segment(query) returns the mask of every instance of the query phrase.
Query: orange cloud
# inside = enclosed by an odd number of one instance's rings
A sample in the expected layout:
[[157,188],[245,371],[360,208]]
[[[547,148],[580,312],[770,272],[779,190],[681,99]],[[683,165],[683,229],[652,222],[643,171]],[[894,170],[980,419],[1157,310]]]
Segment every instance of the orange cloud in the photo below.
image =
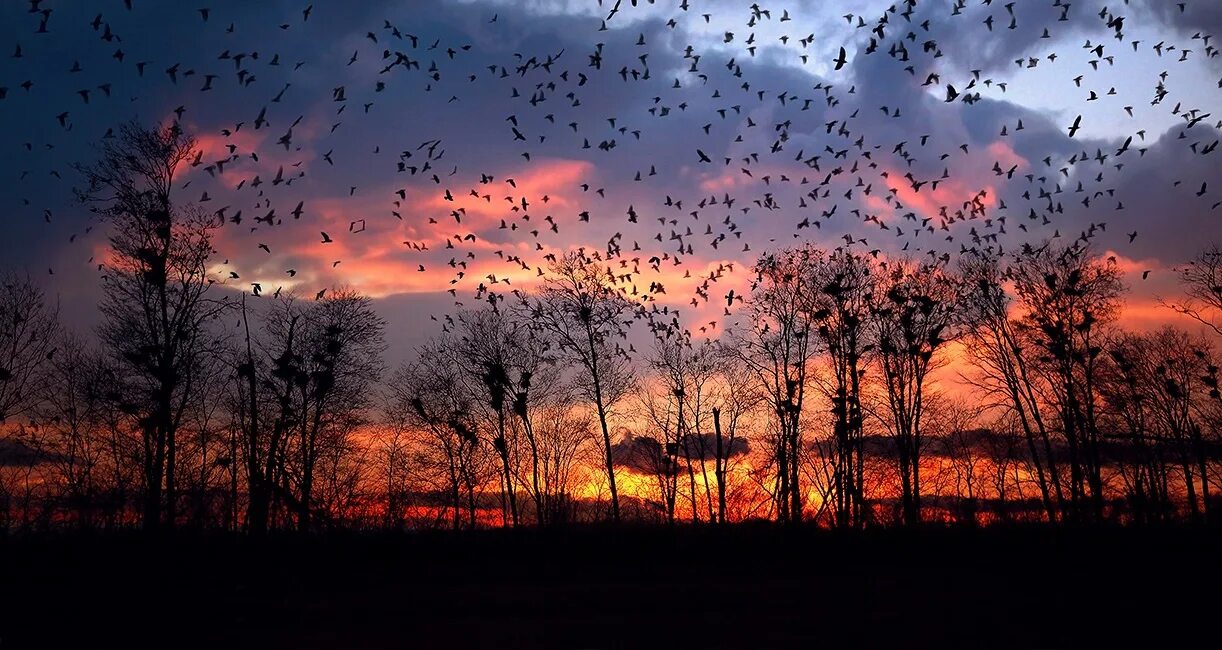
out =
[[[436,192],[422,202],[419,207],[443,211],[447,215],[453,211],[463,211],[464,224],[474,227],[498,225],[500,220],[521,216],[521,199],[527,200],[529,212],[549,214],[566,210],[573,211],[574,215],[557,215],[557,218],[576,218],[576,203],[573,197],[579,183],[590,174],[594,167],[589,161],[560,159],[542,159],[532,163],[531,167],[523,173],[497,178],[493,182],[461,190],[450,188],[453,200],[445,199],[445,188],[438,187]],[[472,188],[480,196],[472,196]],[[507,182],[513,178],[513,186]]]
[[988,146],[987,151],[1003,170],[1008,171],[1011,167],[1018,166],[1016,173],[1020,172],[1028,167],[1028,161],[1024,158],[1016,153],[1007,143],[1001,140],[996,140]]
[[905,208],[911,208],[926,217],[938,216],[944,206],[950,214],[962,209],[964,204],[979,198],[979,202],[986,210],[994,208],[997,204],[996,191],[992,184],[974,188],[961,181],[950,179],[939,182],[937,189],[933,189],[932,184],[924,185],[918,193],[902,176],[891,173],[891,180],[899,179],[895,187],[896,197]]

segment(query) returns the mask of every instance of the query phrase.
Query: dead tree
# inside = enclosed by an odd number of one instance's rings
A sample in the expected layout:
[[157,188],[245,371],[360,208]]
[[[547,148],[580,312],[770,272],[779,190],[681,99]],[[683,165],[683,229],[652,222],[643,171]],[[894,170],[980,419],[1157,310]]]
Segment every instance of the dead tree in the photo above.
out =
[[1067,504],[1063,494],[1058,456],[1054,451],[1052,433],[1044,415],[1042,393],[1038,375],[1029,361],[1025,350],[1026,342],[1010,315],[1014,299],[1006,287],[1005,275],[999,259],[984,253],[962,257],[960,271],[962,282],[960,319],[965,345],[979,375],[976,383],[985,395],[997,396],[1018,422],[1026,440],[1030,461],[1036,477],[1047,521],[1054,523],[1061,519]]
[[482,457],[484,451],[480,442],[470,393],[463,385],[462,371],[450,362],[449,352],[433,341],[417,349],[419,360],[401,367],[392,378],[389,388],[390,396],[388,411],[395,425],[418,433],[417,447],[420,451],[416,464],[423,471],[430,464],[441,474],[453,528],[476,527],[478,520],[477,491],[483,484]]

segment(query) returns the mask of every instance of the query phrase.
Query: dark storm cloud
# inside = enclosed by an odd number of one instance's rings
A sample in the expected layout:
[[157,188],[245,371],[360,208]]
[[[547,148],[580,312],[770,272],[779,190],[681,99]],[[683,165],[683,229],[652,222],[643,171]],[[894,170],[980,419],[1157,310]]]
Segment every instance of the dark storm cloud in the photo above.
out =
[[[1115,190],[1115,196],[1100,200],[1097,209],[1087,209],[1078,199],[1066,205],[1067,214],[1075,223],[1106,220],[1108,232],[1101,243],[1123,251],[1131,258],[1161,260],[1169,265],[1182,263],[1202,249],[1211,238],[1217,235],[1222,214],[1222,187],[1217,187],[1217,163],[1211,156],[1193,152],[1189,144],[1196,143],[1198,152],[1221,138],[1222,133],[1207,125],[1199,125],[1191,129],[1173,128],[1150,143],[1137,142],[1131,146],[1133,150],[1104,164],[1090,164],[1076,174],[1089,178],[1103,172],[1105,179],[1102,186]],[[1138,237],[1129,245],[1127,235],[1137,231]],[[1116,163],[1124,164],[1120,170],[1115,168]],[[1204,183],[1208,185],[1198,197]],[[1123,210],[1114,209],[1123,203]]]
[[[678,463],[685,463],[688,456],[694,461],[713,462],[716,457],[716,441],[713,434],[689,435],[686,440],[687,449],[680,443],[665,444],[652,436],[627,434],[624,438],[614,444],[612,448],[612,455],[616,466],[629,469],[640,474],[655,475],[665,471],[672,459],[678,459]],[[736,437],[723,453],[725,458],[734,458],[750,453],[750,444],[746,438]]]

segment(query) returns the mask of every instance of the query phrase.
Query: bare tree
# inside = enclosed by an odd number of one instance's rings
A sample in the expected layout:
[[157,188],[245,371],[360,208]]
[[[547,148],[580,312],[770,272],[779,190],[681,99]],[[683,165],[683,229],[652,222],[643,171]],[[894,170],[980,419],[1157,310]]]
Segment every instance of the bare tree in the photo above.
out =
[[1052,434],[1042,411],[1042,391],[1039,380],[1024,351],[1026,343],[1010,316],[1014,300],[1006,288],[1004,271],[998,258],[982,252],[961,257],[961,277],[963,281],[960,316],[964,330],[966,351],[974,361],[981,378],[975,383],[985,396],[1008,409],[1019,423],[1027,443],[1030,461],[1036,476],[1048,522],[1057,522],[1065,505],[1057,456],[1054,452]]
[[614,471],[613,446],[608,421],[610,409],[626,395],[631,383],[627,354],[619,345],[619,340],[625,337],[635,314],[635,308],[618,290],[610,271],[585,255],[581,250],[564,254],[554,262],[538,296],[529,302],[528,313],[532,322],[545,331],[558,347],[562,356],[581,370],[579,384],[595,408],[602,434],[605,466],[611,499],[612,519],[619,522],[620,506]]
[[729,522],[731,478],[740,460],[746,456],[751,448],[744,432],[758,415],[758,408],[763,402],[762,395],[752,383],[740,381],[741,374],[744,370],[741,359],[723,346],[719,346],[715,353],[718,376],[711,395],[712,441],[714,464],[714,477],[717,488],[716,521],[721,524]]
[[146,529],[175,524],[176,460],[179,427],[197,388],[196,374],[207,348],[207,324],[224,306],[209,299],[207,262],[212,253],[212,234],[219,224],[212,216],[190,206],[180,207],[173,204],[171,192],[178,169],[195,151],[195,141],[176,125],[146,129],[131,123],[121,129],[118,138],[104,140],[95,164],[77,166],[86,183],[76,194],[109,223],[112,255],[103,277],[102,322],[99,335],[121,373],[123,406],[143,437],[144,502],[143,521]]
[[264,531],[276,503],[284,503],[294,515],[298,529],[309,530],[315,514],[327,512],[314,504],[314,493],[317,465],[325,453],[335,468],[343,459],[334,454],[351,449],[347,438],[368,420],[368,412],[375,403],[374,386],[381,376],[385,326],[367,297],[343,288],[315,301],[305,302],[290,296],[279,298],[265,318],[260,342],[249,332],[249,315],[243,303],[246,328],[246,349],[238,353],[233,405],[237,422],[243,433],[248,485],[248,526],[255,535]]
[[[963,267],[968,298],[963,313],[970,324],[969,348],[981,366],[983,388],[1003,394],[1027,435],[1049,519],[1063,517],[1101,519],[1104,507],[1103,463],[1098,409],[1101,354],[1107,325],[1116,317],[1121,286],[1114,264],[1095,255],[1081,241],[1059,248],[1047,242],[1037,248],[1027,245],[1014,254],[1004,271],[997,260],[980,254],[964,258]],[[1069,469],[1069,486],[1064,486],[1052,435],[1058,434],[1065,447],[1065,463]],[[1014,287],[1012,297],[1006,286]]]
[[666,523],[674,524],[679,491],[680,457],[684,432],[684,410],[689,382],[685,342],[677,337],[658,337],[646,364],[652,372],[649,380],[638,385],[637,398],[646,430],[626,440],[619,448],[620,463],[638,473],[653,477],[661,508]]
[[501,309],[495,306],[460,312],[445,334],[435,339],[433,349],[461,371],[456,375],[472,406],[472,414],[499,461],[503,520],[515,526],[520,524],[524,516],[518,496],[523,489],[533,500],[536,523],[544,526],[551,509],[544,501],[548,496],[542,451],[536,429],[538,424],[536,410],[563,390],[554,354],[543,330],[532,326],[520,311]]
[[1118,458],[1122,465],[1131,467],[1129,498],[1138,521],[1163,521],[1172,515],[1173,502],[1168,474],[1172,467],[1178,468],[1192,520],[1199,522],[1206,520],[1209,506],[1208,455],[1202,430],[1205,416],[1202,409],[1212,401],[1207,396],[1211,386],[1210,368],[1215,368],[1204,340],[1194,340],[1185,332],[1168,327],[1153,333],[1123,335],[1111,346],[1109,354],[1115,369],[1102,383],[1101,392],[1112,415],[1113,431],[1109,437],[1128,444],[1130,452]]
[[183,430],[190,435],[181,436],[176,456],[179,466],[176,472],[186,516],[186,522],[198,530],[213,525],[219,516],[226,519],[235,505],[229,501],[234,497],[227,487],[236,476],[235,453],[231,447],[232,439],[225,400],[221,399],[230,376],[230,367],[224,363],[223,346],[218,340],[218,349],[207,355],[198,374],[196,398],[188,407]]
[[1198,321],[1218,335],[1222,336],[1222,246],[1216,243],[1211,245],[1178,271],[1185,293],[1184,299],[1168,304],[1171,308]]
[[[571,391],[559,390],[531,398],[528,417],[519,416],[524,426],[529,425],[532,455],[537,456],[537,487],[532,482],[530,488],[536,501],[537,518],[541,525],[559,525],[571,521],[574,516],[575,497],[584,479],[583,464],[596,459],[600,454],[590,447],[596,441],[594,425],[588,414],[577,411],[578,399]],[[533,479],[536,466],[532,458],[531,473]]]
[[383,527],[393,530],[402,529],[406,524],[406,510],[410,502],[410,488],[409,479],[411,472],[411,454],[410,435],[403,423],[388,421],[380,427],[375,448],[380,457],[380,468],[384,502],[384,514]]
[[373,310],[371,299],[347,288],[330,292],[324,299],[311,303],[304,313],[303,347],[300,362],[307,381],[298,384],[299,420],[295,441],[297,456],[295,471],[284,476],[292,479],[298,502],[298,526],[302,531],[310,528],[312,514],[316,511],[313,499],[316,467],[322,452],[334,453],[348,448],[346,439],[355,429],[364,424],[375,397],[374,388],[383,371],[382,356],[386,348],[384,340],[385,321]]
[[737,336],[732,344],[765,393],[778,426],[773,440],[775,475],[773,494],[778,520],[798,522],[802,517],[802,493],[800,485],[801,441],[801,417],[810,365],[816,354],[815,327],[813,316],[815,266],[823,257],[821,252],[811,247],[762,256],[755,267],[757,279],[749,304],[747,332]]
[[876,344],[869,340],[868,326],[874,299],[876,282],[870,260],[848,249],[843,249],[821,259],[810,282],[815,289],[816,302],[810,307],[818,336],[823,340],[829,361],[831,380],[823,382],[825,393],[832,404],[833,424],[833,492],[837,525],[841,527],[862,527],[868,514],[866,509],[863,390],[868,359]]
[[443,477],[453,528],[475,527],[477,523],[477,489],[481,488],[484,478],[482,469],[484,452],[481,446],[470,393],[463,384],[462,371],[450,362],[450,352],[435,341],[418,348],[419,360],[398,370],[391,381],[388,411],[395,425],[419,432],[421,436],[416,447],[420,451],[416,465],[422,470],[431,464]]
[[60,350],[50,367],[48,380],[54,386],[38,409],[37,417],[46,434],[40,455],[47,466],[50,481],[62,502],[60,506],[80,527],[92,528],[104,480],[102,467],[106,454],[106,439],[101,435],[102,429],[99,419],[102,398],[97,383],[100,377],[97,359],[87,351],[82,341],[70,335],[60,336],[58,346]]
[[59,327],[57,308],[47,304],[43,293],[28,278],[6,273],[0,279],[0,424],[11,418],[29,414],[46,394],[46,371],[54,355],[56,339]]
[[896,445],[904,519],[907,525],[919,524],[921,519],[921,498],[920,477],[922,442],[922,418],[926,404],[927,377],[941,362],[938,352],[949,339],[957,305],[955,285],[942,268],[935,266],[919,266],[903,260],[892,263],[882,274],[870,322],[878,353],[886,397],[888,427]]
[[1024,462],[1026,455],[1022,433],[1012,414],[1008,414],[1004,417],[994,419],[987,429],[989,433],[981,442],[989,459],[990,470],[990,481],[997,501],[995,513],[1002,522],[1012,519],[1012,503],[1016,501],[1020,509],[1024,508],[1023,484],[1031,482],[1022,475],[1031,476],[1030,466]]
[[1076,242],[1061,249],[1047,245],[1034,249],[1027,247],[1016,253],[1006,275],[1013,285],[1021,309],[1018,324],[1035,352],[1034,360],[1045,379],[1047,401],[1054,407],[1067,448],[1070,473],[1070,493],[1076,517],[1102,518],[1104,502],[1100,437],[1096,407],[1098,403],[1099,357],[1103,350],[1101,332],[1116,315],[1122,286],[1114,263],[1098,258],[1087,245]]
[[54,393],[51,384],[55,377],[54,358],[57,350],[58,322],[56,310],[47,304],[42,291],[27,278],[6,272],[0,279],[0,513],[6,526],[16,520],[12,506],[20,510],[20,524],[26,528],[33,523],[35,494],[39,483],[36,473],[46,454],[45,444],[46,432],[33,421],[14,426],[11,420],[20,417],[34,418]]
[[933,435],[933,447],[945,462],[945,470],[950,473],[957,504],[956,521],[974,526],[978,523],[982,488],[981,483],[985,482],[989,475],[990,467],[993,463],[988,443],[993,434],[990,430],[978,426],[982,409],[964,400],[952,399],[930,399],[926,405],[928,422],[926,426]]
[[[656,437],[659,454],[651,462],[652,471],[664,485],[662,490],[669,520],[674,520],[675,500],[683,491],[678,486],[679,473],[684,471],[692,521],[699,522],[703,515],[708,522],[725,522],[728,507],[727,502],[728,479],[737,459],[745,455],[748,445],[740,430],[743,419],[755,413],[754,408],[760,401],[754,382],[740,382],[738,372],[749,372],[737,354],[724,347],[708,341],[694,344],[687,335],[658,336],[647,364],[652,372],[651,381],[642,386],[640,400],[646,420]],[[637,437],[638,451],[651,452],[652,447],[643,445]]]
[[[244,332],[244,349],[234,351],[233,360],[235,371],[231,408],[235,428],[241,432],[241,450],[244,461],[247,492],[246,527],[252,535],[261,536],[268,531],[273,493],[282,485],[278,477],[292,425],[298,418],[294,404],[295,386],[307,380],[300,366],[299,317],[291,296],[278,303],[265,320],[268,342],[258,343],[258,325],[253,335],[245,295],[242,302],[242,320]],[[257,345],[261,353],[256,356]]]
[[[464,378],[470,380],[468,390],[481,398],[477,401],[490,411],[491,444],[501,462],[502,497],[513,526],[520,524],[514,454],[516,447],[512,438],[516,429],[512,420],[517,397],[521,396],[523,402],[518,410],[527,410],[530,386],[541,362],[537,346],[531,346],[529,328],[505,311],[490,306],[486,309],[461,313],[457,319],[457,339],[442,339],[447,343],[454,361],[464,370]],[[532,463],[537,466],[537,452],[533,446],[533,432],[527,417],[525,426],[528,442],[532,448]],[[532,480],[537,482],[537,468],[532,474]]]

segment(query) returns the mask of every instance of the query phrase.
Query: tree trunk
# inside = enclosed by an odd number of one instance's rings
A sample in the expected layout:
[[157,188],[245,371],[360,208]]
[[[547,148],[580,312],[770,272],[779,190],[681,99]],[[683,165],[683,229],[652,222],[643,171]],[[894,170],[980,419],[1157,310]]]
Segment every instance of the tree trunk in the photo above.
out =
[[726,524],[726,487],[725,483],[726,473],[726,453],[724,449],[720,417],[721,413],[719,408],[713,408],[712,412],[715,432],[715,451],[716,455],[715,466],[715,479],[717,483],[717,523]]
[[593,330],[587,321],[586,328],[590,357],[590,369],[594,392],[596,408],[599,419],[604,444],[605,462],[612,505],[612,518],[617,524],[620,520],[620,510],[614,470],[613,451],[607,421],[607,416],[602,394],[601,383],[598,367],[598,352]]
[[503,408],[498,410],[498,423],[500,444],[498,451],[502,462],[504,483],[513,527],[517,528],[519,524],[519,516],[517,504],[515,487],[513,483],[510,462],[504,412]]

